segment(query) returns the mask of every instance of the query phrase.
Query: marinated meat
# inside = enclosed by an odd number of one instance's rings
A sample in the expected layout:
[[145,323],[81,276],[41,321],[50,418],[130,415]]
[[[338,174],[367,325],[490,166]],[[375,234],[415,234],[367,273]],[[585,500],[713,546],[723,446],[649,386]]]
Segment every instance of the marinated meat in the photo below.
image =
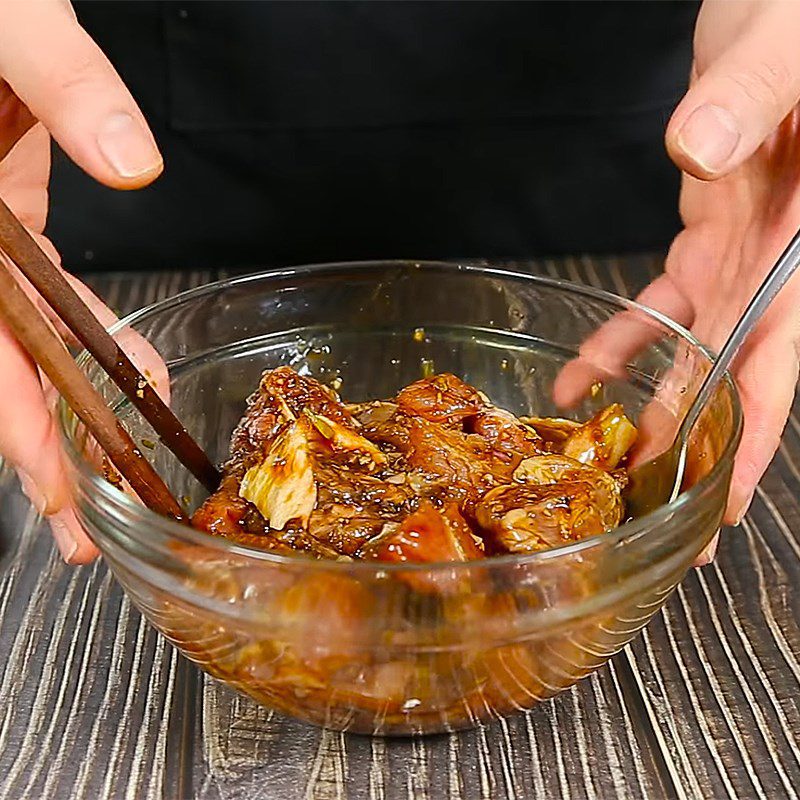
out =
[[387,523],[381,533],[363,546],[359,552],[360,557],[399,563],[421,563],[476,560],[484,557],[484,545],[482,540],[474,534],[455,504],[451,503],[441,510],[436,508],[428,501],[424,501],[418,510],[408,516],[400,523]]
[[555,693],[595,667],[599,655],[619,643],[617,615],[583,625],[540,627],[541,612],[566,599],[578,605],[606,586],[606,559],[617,559],[604,548],[561,554],[560,558],[492,565],[493,555],[532,553],[599,533],[620,523],[624,512],[620,493],[626,482],[625,457],[636,433],[619,406],[610,406],[587,422],[514,416],[453,375],[437,375],[411,384],[393,398],[348,405],[316,381],[284,367],[265,374],[234,434],[221,486],[193,516],[195,526],[249,547],[332,560],[362,560],[377,567],[365,572],[326,564],[278,563],[268,570],[252,569],[249,560],[194,545],[184,552],[197,591],[240,604],[262,624],[229,628],[170,598],[159,610],[159,627],[211,673],[274,708],[330,726],[382,733],[451,729],[534,703]]
[[585,423],[534,417],[520,418],[491,404],[484,395],[452,374],[438,374],[410,384],[391,399],[346,406],[333,391],[314,380],[284,367],[265,373],[233,435],[231,452],[220,488],[194,514],[193,525],[211,533],[277,552],[302,552],[318,558],[356,558],[399,563],[426,563],[473,560],[496,554],[530,552],[576,540],[617,526],[623,515],[624,459],[637,433],[618,404],[607,407]]
[[561,448],[561,452],[585,464],[592,464],[605,469],[614,469],[624,457],[635,441],[638,432],[625,416],[620,404],[613,404],[599,412],[588,421],[571,432]]
[[456,425],[463,420],[479,413],[485,408],[485,403],[477,390],[469,386],[451,374],[440,374],[414,383],[405,388],[398,394],[396,402],[400,409],[411,417],[421,417],[432,422],[452,426]]
[[[617,526],[622,518],[623,504],[620,495],[620,485],[611,475],[591,466],[581,469],[580,461],[575,463],[577,467],[555,472],[544,465],[540,468],[528,467],[523,474],[523,481],[489,490],[476,507],[476,517],[482,529],[488,532],[487,543],[494,551],[522,553],[553,547],[599,533]],[[550,456],[559,460],[566,460],[565,456]],[[538,481],[528,480],[534,477],[545,478]]]

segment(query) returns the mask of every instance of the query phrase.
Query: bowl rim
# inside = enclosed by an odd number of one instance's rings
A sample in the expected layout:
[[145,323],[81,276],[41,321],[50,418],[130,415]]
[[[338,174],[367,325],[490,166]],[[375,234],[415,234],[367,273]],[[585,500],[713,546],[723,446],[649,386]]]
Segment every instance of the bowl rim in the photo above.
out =
[[[258,561],[290,566],[370,573],[403,573],[441,569],[456,570],[524,565],[571,557],[599,546],[617,546],[626,540],[652,532],[676,513],[692,505],[705,488],[715,480],[738,448],[743,428],[743,412],[738,390],[729,372],[724,379],[730,393],[734,418],[734,429],[717,461],[707,475],[673,501],[659,507],[643,517],[626,522],[616,528],[577,541],[527,554],[507,554],[476,562],[384,563],[314,559],[279,554],[236,543],[159,515],[107,482],[85,458],[73,442],[67,427],[67,420],[73,415],[63,398],[59,397],[57,418],[60,437],[71,464],[105,502],[136,519],[136,527],[146,538],[154,527],[160,528],[162,535],[216,551]],[[115,322],[107,331],[113,335],[151,315],[164,312],[187,301],[233,287],[264,280],[311,276],[337,272],[396,268],[445,271],[524,281],[584,296],[644,314],[689,344],[706,359],[713,360],[713,352],[700,343],[687,329],[660,312],[630,299],[600,288],[553,277],[539,275],[475,260],[442,261],[421,259],[375,259],[369,260],[330,262],[271,268],[223,278],[188,289],[138,309]],[[76,358],[81,366],[95,359],[84,349]]]

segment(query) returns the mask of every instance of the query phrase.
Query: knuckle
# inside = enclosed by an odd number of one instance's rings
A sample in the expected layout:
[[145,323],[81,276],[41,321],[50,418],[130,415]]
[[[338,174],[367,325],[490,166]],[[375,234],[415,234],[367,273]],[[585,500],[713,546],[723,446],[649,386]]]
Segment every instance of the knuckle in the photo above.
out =
[[45,90],[52,94],[63,93],[96,85],[104,76],[105,61],[98,47],[78,24],[74,22],[63,34],[57,58],[52,53],[39,61],[37,67],[39,71],[38,80]]
[[60,83],[63,90],[68,90],[75,87],[80,87],[92,82],[95,77],[95,66],[93,60],[85,56],[70,65],[70,70],[61,77]]
[[741,466],[752,481],[757,481],[769,464],[780,445],[784,426],[772,423],[758,415],[775,411],[764,406],[754,408],[750,404],[745,411],[751,415],[752,423],[750,432],[746,431],[741,456]]
[[50,88],[62,92],[68,92],[77,88],[83,88],[94,83],[97,77],[97,73],[95,60],[89,55],[84,53],[73,57],[66,63],[53,68],[47,77],[47,82]]
[[766,467],[780,446],[782,438],[782,428],[778,429],[776,428],[767,432],[762,441],[762,445],[765,458],[762,464],[762,469]]
[[768,105],[779,111],[783,111],[790,94],[795,91],[797,81],[792,71],[786,63],[779,59],[770,59],[761,61],[750,67],[731,73],[728,77],[752,102],[758,105]]
[[738,461],[736,467],[741,482],[749,488],[755,487],[760,481],[767,469],[777,449],[777,445],[775,448],[769,451],[768,455],[754,454],[742,457]]

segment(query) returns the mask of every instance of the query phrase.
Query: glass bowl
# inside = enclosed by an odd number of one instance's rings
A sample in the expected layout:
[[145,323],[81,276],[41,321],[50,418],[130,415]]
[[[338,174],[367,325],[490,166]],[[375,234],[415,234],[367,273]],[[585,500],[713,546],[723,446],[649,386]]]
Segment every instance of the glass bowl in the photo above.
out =
[[[676,502],[610,532],[545,552],[465,563],[406,566],[356,562],[315,561],[253,550],[158,517],[100,477],[98,455],[81,424],[62,403],[59,414],[78,515],[112,571],[141,612],[179,650],[208,673],[272,708],[330,728],[377,734],[426,733],[470,727],[530,706],[563,690],[596,669],[634,637],[660,607],[719,528],[741,425],[741,409],[730,381],[717,394],[698,427],[690,451],[687,486]],[[567,363],[587,380],[585,392],[567,414],[578,419],[615,400],[636,420],[657,419],[656,431],[670,430],[710,361],[708,355],[679,327],[632,302],[595,289],[506,270],[466,265],[396,261],[312,266],[270,271],[203,286],[140,311],[118,323],[138,330],[162,353],[170,372],[172,407],[215,460],[226,459],[229,437],[264,369],[286,364],[338,387],[348,402],[388,396],[425,373],[451,371],[488,394],[495,403],[517,413],[564,414],[553,402],[553,384]],[[78,360],[177,495],[193,509],[205,495],[86,353]],[[616,353],[597,351],[595,332],[611,319],[603,331],[625,330]]]

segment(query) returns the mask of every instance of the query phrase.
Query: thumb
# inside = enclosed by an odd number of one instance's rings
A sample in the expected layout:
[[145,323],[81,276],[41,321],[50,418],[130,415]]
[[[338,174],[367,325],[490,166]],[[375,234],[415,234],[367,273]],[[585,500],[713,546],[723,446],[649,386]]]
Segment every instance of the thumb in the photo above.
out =
[[122,189],[133,189],[150,183],[162,170],[162,160],[143,115],[111,64],[77,21],[70,6],[62,0],[38,0],[34,2],[0,2],[0,75],[35,117],[40,120],[68,155],[91,176],[110,186]]
[[800,3],[778,3],[766,6],[764,13],[752,16],[740,37],[698,76],[673,114],[666,132],[666,145],[670,156],[679,168],[699,179],[712,180],[724,176],[748,159],[800,101],[800,50],[797,46],[797,32],[800,28]]

